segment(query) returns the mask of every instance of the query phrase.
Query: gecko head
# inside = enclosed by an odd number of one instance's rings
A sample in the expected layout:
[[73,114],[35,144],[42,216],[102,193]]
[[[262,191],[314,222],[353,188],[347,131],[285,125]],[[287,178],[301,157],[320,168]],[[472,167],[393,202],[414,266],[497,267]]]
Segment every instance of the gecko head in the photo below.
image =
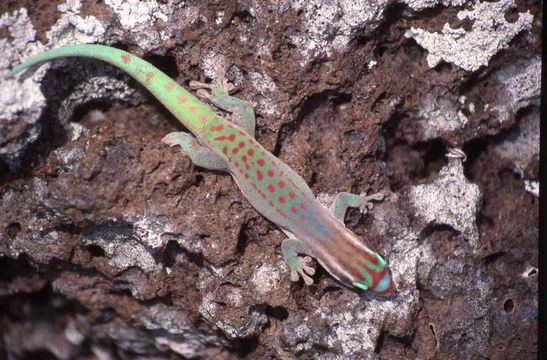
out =
[[375,256],[376,260],[369,258],[358,258],[354,268],[357,270],[352,273],[356,276],[352,281],[352,285],[357,288],[362,290],[366,290],[378,295],[385,297],[390,297],[393,293],[395,288],[391,273],[384,260],[381,256],[376,253],[373,253],[373,259]]
[[384,297],[389,297],[395,290],[395,285],[393,281],[392,275],[384,259],[377,253],[366,246],[361,239],[345,228],[341,228],[336,237],[336,251],[323,251],[315,256],[326,270],[334,277],[346,286],[354,289],[365,290]]

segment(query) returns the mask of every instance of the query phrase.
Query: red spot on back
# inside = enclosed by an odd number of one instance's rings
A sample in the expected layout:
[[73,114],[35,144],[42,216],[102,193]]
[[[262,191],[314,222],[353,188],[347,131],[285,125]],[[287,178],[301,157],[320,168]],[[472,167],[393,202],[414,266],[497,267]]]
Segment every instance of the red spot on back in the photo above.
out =
[[263,178],[263,173],[259,170],[257,170],[256,173],[257,179],[261,181]]
[[122,61],[127,64],[127,62],[128,64],[130,60],[130,56],[126,54],[125,54],[121,56]]
[[285,218],[289,218],[289,216],[286,212],[281,209],[277,208],[276,211],[277,212],[282,216]]
[[241,158],[241,161],[245,163],[247,162],[247,158],[244,154]]
[[257,189],[258,192],[261,197],[266,200],[267,198],[266,194],[263,193],[265,192],[261,191],[263,190]]
[[268,176],[272,178],[275,175],[273,170],[268,170],[267,172]]
[[233,142],[235,140],[236,136],[235,134],[230,134],[227,139],[231,142]]
[[200,120],[202,122],[206,122],[207,120],[207,116],[205,115],[201,115]]
[[213,139],[217,141],[222,141],[226,140],[226,136],[225,135],[222,135],[220,136]]
[[249,179],[249,177],[250,177],[248,173],[245,173],[244,175],[245,179]]
[[238,153],[239,149],[239,148],[236,147],[232,149],[232,152],[234,155]]
[[247,153],[248,153],[249,156],[254,156],[255,153],[254,149],[249,149]]
[[238,169],[240,165],[239,166],[239,162],[235,162],[235,165]]
[[290,199],[295,199],[296,196],[294,192],[289,192],[288,195]]
[[239,134],[241,135],[245,135],[245,132],[243,130],[239,130]]
[[263,166],[265,165],[265,163],[264,159],[258,159],[257,162],[258,165]]
[[275,187],[271,184],[270,183],[267,187],[269,192],[273,193],[274,191],[275,193]]
[[292,213],[297,213],[297,209],[295,207],[291,207],[291,209],[290,209]]
[[214,132],[219,132],[223,130],[224,126],[223,125],[220,125],[216,126],[211,126],[211,131]]
[[301,209],[305,211],[307,208],[305,204],[304,203],[300,203],[299,205]]
[[218,117],[214,117],[213,120],[214,121],[216,122],[220,120],[219,119]]
[[300,219],[303,221],[306,221],[306,216],[305,215],[301,215]]
[[171,91],[173,90],[175,85],[172,83],[168,83],[165,87],[167,91]]
[[284,204],[286,200],[285,199],[283,196],[279,196],[278,199],[278,201],[282,204]]
[[282,190],[285,186],[285,183],[283,181],[279,181],[278,184],[278,185]]
[[289,181],[293,187],[296,187],[294,188],[299,189],[298,185],[291,179],[289,179]]
[[242,140],[240,143],[239,141],[239,145],[238,143],[239,148],[243,148],[245,145],[245,144]]
[[222,150],[223,154],[227,154],[228,150],[227,147],[223,147]]
[[276,206],[275,205],[273,201],[269,201],[269,205],[272,207]]
[[155,74],[152,72],[148,72],[145,74],[145,78],[147,82],[150,82],[153,78]]
[[178,102],[181,104],[187,103],[185,102],[187,101],[186,97],[181,96],[178,98]]
[[191,106],[188,107],[188,111],[191,113],[195,113],[197,110],[196,106],[191,105]]

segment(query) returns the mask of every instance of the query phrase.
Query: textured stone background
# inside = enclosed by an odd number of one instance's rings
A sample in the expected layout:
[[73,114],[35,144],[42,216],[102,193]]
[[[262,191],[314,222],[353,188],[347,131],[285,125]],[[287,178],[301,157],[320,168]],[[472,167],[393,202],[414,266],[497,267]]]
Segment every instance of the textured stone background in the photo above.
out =
[[[117,359],[149,358],[274,359],[536,359],[540,60],[542,3],[531,0],[468,1],[462,0],[381,0],[241,1],[67,0],[19,1],[0,1],[0,320],[0,358]],[[279,249],[283,234],[248,205],[229,176],[194,167],[188,158],[158,142],[166,133],[183,128],[143,89],[119,71],[95,60],[58,60],[9,81],[2,76],[23,58],[66,43],[92,43],[116,45],[148,59],[183,85],[192,79],[211,81],[221,69],[239,88],[238,96],[252,102],[258,115],[257,140],[299,172],[322,199],[341,191],[382,191],[390,196],[365,217],[355,211],[348,213],[347,225],[389,259],[399,294],[389,301],[342,288],[320,268],[311,287],[291,283]],[[448,147],[462,148],[468,159],[447,159]]]

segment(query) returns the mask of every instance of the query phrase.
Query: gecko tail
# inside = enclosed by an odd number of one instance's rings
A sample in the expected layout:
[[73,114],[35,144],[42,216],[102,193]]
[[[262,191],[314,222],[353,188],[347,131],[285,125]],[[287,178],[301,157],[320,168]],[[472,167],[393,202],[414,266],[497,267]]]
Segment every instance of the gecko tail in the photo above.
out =
[[[24,62],[14,67],[7,75],[7,77],[12,77],[24,70],[35,65],[60,58],[69,57],[80,57],[96,59],[110,64],[122,70],[135,79],[148,90],[174,115],[188,128],[194,133],[201,129],[202,125],[197,115],[191,116],[185,116],[181,113],[180,104],[184,103],[189,108],[195,108],[202,104],[194,95],[178,84],[153,65],[146,61],[126,51],[108,46],[96,44],[80,44],[78,45],[70,45],[52,49],[40,54],[31,57]],[[209,115],[214,116],[211,112]]]
[[71,45],[53,49],[31,57],[22,63],[15,66],[6,76],[6,78],[12,78],[17,74],[30,67],[56,59],[66,57],[89,57],[98,59],[112,63],[109,55],[108,57],[108,52],[115,52],[117,51],[122,52],[122,50],[117,49],[101,45],[87,44],[85,45]]

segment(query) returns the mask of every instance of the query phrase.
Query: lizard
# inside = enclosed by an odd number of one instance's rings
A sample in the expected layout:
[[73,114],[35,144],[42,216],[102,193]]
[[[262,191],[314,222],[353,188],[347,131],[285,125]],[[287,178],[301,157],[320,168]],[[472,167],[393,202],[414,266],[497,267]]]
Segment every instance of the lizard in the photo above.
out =
[[[256,210],[280,228],[288,237],[281,243],[281,253],[290,271],[290,279],[297,282],[301,277],[306,285],[312,285],[315,269],[312,265],[312,257],[338,281],[349,289],[369,291],[380,296],[388,297],[395,291],[395,285],[390,271],[383,257],[368,246],[343,223],[348,208],[359,208],[363,213],[372,207],[372,200],[379,201],[383,199],[383,194],[379,193],[368,196],[342,192],[336,195],[330,209],[321,204],[303,179],[290,167],[268,151],[255,140],[256,117],[251,103],[229,95],[234,87],[224,79],[209,84],[193,81],[189,83],[190,90],[196,90],[195,95],[176,82],[150,63],[124,50],[97,44],[80,44],[59,47],[31,57],[11,70],[7,76],[12,77],[23,70],[35,65],[59,58],[70,57],[83,57],[96,59],[110,64],[123,70],[153,94],[177,119],[189,132],[171,132],[161,140],[169,146],[179,146],[195,165],[207,169],[229,173],[245,197]],[[210,105],[232,116],[221,116]]]

